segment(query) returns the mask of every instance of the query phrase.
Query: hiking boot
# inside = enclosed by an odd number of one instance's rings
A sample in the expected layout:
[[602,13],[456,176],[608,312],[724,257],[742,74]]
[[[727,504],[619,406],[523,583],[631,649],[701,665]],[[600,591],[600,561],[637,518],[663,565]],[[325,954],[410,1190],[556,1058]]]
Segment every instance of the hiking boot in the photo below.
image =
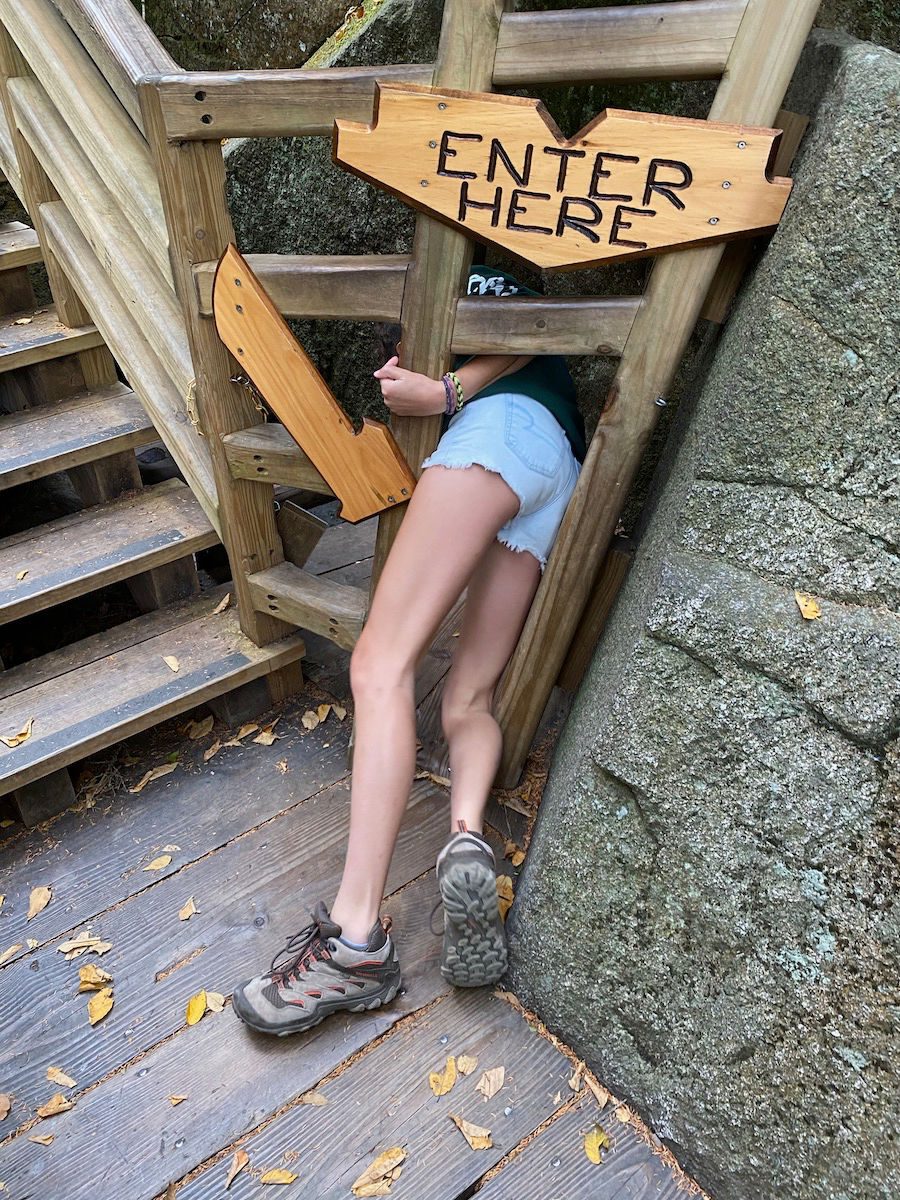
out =
[[506,971],[507,949],[505,931],[499,912],[494,854],[486,839],[471,831],[460,831],[453,834],[438,856],[436,865],[437,879],[444,911],[443,945],[440,970],[443,977],[456,987],[476,987],[496,983]]
[[374,1009],[393,1000],[401,985],[400,969],[393,940],[390,936],[391,918],[387,916],[373,924],[365,950],[357,950],[340,941],[341,927],[331,919],[325,903],[320,900],[311,914],[312,922],[290,938],[284,948],[276,955],[268,972],[237,987],[233,995],[233,1006],[237,1016],[255,1031],[282,1035],[309,1030],[333,1012],[344,1010],[355,1012]]

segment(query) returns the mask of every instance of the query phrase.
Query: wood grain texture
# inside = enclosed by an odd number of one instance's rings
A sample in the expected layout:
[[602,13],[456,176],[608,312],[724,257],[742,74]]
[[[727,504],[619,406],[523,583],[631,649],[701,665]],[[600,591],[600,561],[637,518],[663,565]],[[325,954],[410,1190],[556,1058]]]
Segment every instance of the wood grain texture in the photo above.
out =
[[501,23],[493,75],[493,86],[514,86],[542,82],[557,83],[625,80],[638,81],[719,77],[723,73],[747,0],[675,0],[677,2],[543,12],[505,13]]
[[9,183],[15,193],[24,204],[24,197],[23,186],[16,158],[12,135],[5,111],[0,111],[0,171]]
[[598,641],[633,561],[635,548],[627,539],[618,538],[610,546],[568,650],[557,680],[557,686],[571,692],[576,691],[596,648]]
[[352,522],[363,520],[392,505],[404,504],[416,483],[387,426],[366,417],[358,434],[319,372],[234,246],[230,246],[221,260],[216,276],[213,301],[216,325],[220,337],[271,408],[327,482],[330,490],[341,500],[341,517]]
[[185,396],[175,385],[144,337],[141,328],[131,315],[64,205],[59,201],[41,206],[41,215],[47,244],[68,275],[77,285],[79,293],[129,381],[214,527],[219,528],[217,492],[213,477],[209,442],[194,428],[186,409]]
[[232,475],[237,478],[289,485],[330,494],[331,488],[284,426],[274,422],[267,422],[226,436],[222,439]]
[[[451,340],[456,308],[472,259],[473,246],[468,238],[431,217],[421,215],[417,218],[412,257],[405,288],[401,318],[403,351],[400,365],[437,379],[449,368]],[[489,91],[501,16],[511,5],[510,0],[445,0],[441,36],[433,79],[435,86],[480,91]],[[434,449],[440,436],[441,418],[437,417],[394,418],[390,424],[403,455],[417,476],[423,459]],[[373,589],[403,516],[401,510],[389,511],[380,518],[372,580]]]
[[148,443],[157,437],[152,423],[132,390],[123,384],[114,384],[106,388],[3,417],[0,436],[0,490]]
[[[533,736],[615,528],[619,512],[660,411],[654,400],[666,395],[721,258],[722,246],[693,248],[657,260],[577,484],[519,642],[505,674],[497,704],[497,714],[504,731],[504,755],[497,782],[510,787],[517,781]],[[770,124],[776,117],[784,92],[814,19],[819,0],[800,0],[786,9],[779,0],[750,0],[709,117],[733,123]]]
[[[13,535],[0,541],[0,621],[8,622],[215,544],[218,538],[189,489],[177,479],[144,490],[128,499],[116,500]],[[21,571],[28,572],[22,580],[16,578]]]
[[[0,728],[11,728],[25,710],[36,718],[32,738],[14,749],[0,748],[0,795],[8,791],[192,707],[221,692],[303,657],[303,641],[296,633],[268,647],[258,647],[240,633],[233,609],[226,612],[224,621],[213,619],[204,600],[201,611],[195,610],[193,620],[96,663],[16,694],[0,703]],[[163,660],[164,654],[178,658],[180,670],[174,674]]]
[[0,372],[18,369],[102,345],[104,340],[95,326],[87,324],[71,327],[60,323],[55,305],[50,305],[41,309],[10,314],[0,318]]
[[285,562],[250,577],[249,582],[252,597],[259,611],[272,614],[298,627],[318,633],[346,649],[352,649],[361,632],[367,609],[367,594],[362,590],[344,585],[302,569],[289,562]]
[[[11,221],[0,225],[0,271],[6,271],[15,269],[42,261],[42,255],[39,240],[35,231],[20,221]],[[0,160],[0,169],[2,169],[2,160]]]
[[[410,260],[408,255],[360,255],[332,256],[252,254],[243,257],[281,314],[288,317],[367,320],[391,322],[399,321],[406,273]],[[212,294],[217,262],[203,262],[196,266],[194,272],[201,314],[212,316]]]
[[216,140],[232,137],[288,137],[306,135],[331,136],[334,118],[341,117],[357,120],[371,120],[376,80],[431,84],[434,65],[399,65],[203,73],[199,72],[165,76],[158,81],[167,132],[171,140],[186,139]]
[[621,354],[640,302],[640,297],[520,297],[498,298],[485,296],[476,298],[463,298],[458,301],[451,339],[452,350],[458,353],[481,354],[564,354],[617,356]]
[[284,548],[287,564],[301,567],[305,564],[327,528],[326,523],[306,510],[299,504],[290,499],[279,502],[276,520]]

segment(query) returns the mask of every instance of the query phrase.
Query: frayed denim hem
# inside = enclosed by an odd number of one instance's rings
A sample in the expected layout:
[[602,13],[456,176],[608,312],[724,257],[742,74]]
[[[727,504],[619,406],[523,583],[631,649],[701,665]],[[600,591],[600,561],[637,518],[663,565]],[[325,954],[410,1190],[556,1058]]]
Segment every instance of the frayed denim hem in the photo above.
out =
[[541,575],[544,572],[548,559],[531,546],[518,544],[508,536],[503,536],[502,528],[497,535],[497,540],[507,548],[518,553],[529,553],[537,559],[540,567]]
[[468,461],[449,461],[435,454],[428,457],[422,462],[420,469],[424,470],[428,467],[435,466],[445,467],[449,469],[467,469],[473,466],[477,465],[488,471],[499,475],[518,498],[520,512],[525,502],[525,496],[509,482],[500,468],[487,461],[476,459]]

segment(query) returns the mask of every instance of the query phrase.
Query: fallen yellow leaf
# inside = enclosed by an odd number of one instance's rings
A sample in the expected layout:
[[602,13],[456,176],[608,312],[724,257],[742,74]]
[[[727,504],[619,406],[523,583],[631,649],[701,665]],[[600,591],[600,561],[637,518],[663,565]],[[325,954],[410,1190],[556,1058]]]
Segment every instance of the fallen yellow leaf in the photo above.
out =
[[618,1107],[615,1111],[615,1115],[617,1119],[624,1124],[630,1123],[632,1115],[629,1109],[625,1105]]
[[76,1081],[69,1076],[59,1068],[51,1066],[47,1069],[46,1076],[48,1081],[58,1084],[67,1088],[71,1088],[76,1086]]
[[317,706],[316,713],[321,723],[326,720],[329,712],[330,712],[332,707],[330,703],[324,703]]
[[180,920],[185,921],[189,920],[191,916],[195,915],[200,911],[196,908],[193,896],[191,896],[179,911],[178,915]]
[[254,722],[243,724],[237,733],[236,737],[238,741],[259,729],[258,723]]
[[163,869],[172,863],[172,858],[171,854],[164,854],[155,858],[148,864],[141,869],[144,871],[158,871]]
[[225,1185],[225,1190],[229,1190],[231,1184],[240,1171],[244,1169],[249,1164],[250,1160],[249,1156],[246,1151],[239,1149],[235,1153],[232,1159]]
[[90,1025],[94,1026],[110,1012],[114,1004],[113,988],[105,987],[94,993],[88,1003],[88,1012]]
[[456,1057],[456,1062],[457,1070],[460,1075],[466,1076],[472,1073],[476,1069],[478,1062],[477,1057],[462,1055]]
[[152,769],[145,774],[137,785],[129,790],[131,794],[136,794],[141,792],[147,784],[165,776],[174,771],[179,766],[177,762],[163,764]]
[[180,668],[178,657],[166,655],[162,656],[163,660],[172,672],[177,673]]
[[391,1184],[398,1178],[402,1170],[402,1165],[408,1155],[404,1148],[397,1146],[384,1150],[354,1182],[351,1189],[355,1197],[368,1197],[388,1195]]
[[15,944],[10,947],[0,955],[0,965],[2,965],[16,954],[18,951],[22,949],[22,944]]
[[50,901],[52,896],[52,891],[50,887],[43,886],[39,886],[32,889],[30,896],[29,906],[27,914],[27,921],[31,919],[46,908]]
[[188,1098],[186,1095],[170,1095],[168,1098],[173,1107],[178,1105],[184,1101]]
[[190,740],[198,740],[211,732],[215,718],[211,713],[208,717],[201,721],[191,721],[187,729],[187,734]]
[[307,710],[301,717],[301,722],[304,728],[308,730],[312,730],[320,723],[320,719],[315,711],[311,710]]
[[346,708],[337,704],[332,704],[332,711],[339,721],[343,721],[347,714]]
[[795,599],[801,614],[805,620],[815,620],[821,618],[821,607],[817,599],[810,594],[796,591],[794,593]]
[[497,881],[498,905],[501,918],[505,920],[507,914],[513,902],[514,896],[513,886],[511,878],[507,875],[502,875],[497,877]]
[[44,1105],[40,1107],[36,1110],[38,1116],[42,1118],[47,1118],[69,1110],[74,1107],[74,1102],[69,1100],[60,1093],[57,1093]]
[[220,750],[222,748],[222,744],[220,740],[216,739],[203,753],[203,760],[205,763],[210,761]]
[[11,1104],[12,1098],[7,1094],[0,1094],[0,1120],[6,1119],[11,1109]]
[[253,738],[253,743],[267,746],[271,745],[281,736],[274,733],[274,729],[280,719],[278,718],[274,722],[262,728],[259,734]]
[[605,1107],[610,1097],[610,1093],[604,1088],[593,1080],[590,1076],[585,1076],[585,1083],[594,1095],[601,1109]]
[[45,1146],[52,1144],[55,1135],[49,1134],[44,1135],[38,1135],[27,1138],[29,1141],[35,1143]]
[[456,1081],[457,1075],[456,1064],[454,1056],[448,1056],[443,1070],[439,1072],[430,1072],[429,1077],[429,1084],[435,1096],[441,1096],[449,1093]]
[[100,990],[106,984],[112,982],[112,975],[92,963],[79,968],[79,992],[83,992]]
[[9,748],[14,748],[31,738],[35,717],[30,717],[22,728],[16,733],[11,735],[5,736],[0,735],[0,741]]
[[299,1098],[299,1103],[309,1104],[315,1106],[323,1106],[328,1103],[326,1097],[319,1091],[313,1090],[303,1094]]
[[231,592],[228,592],[213,610],[212,615],[218,615],[225,611],[229,606],[231,602]]
[[450,1118],[461,1132],[473,1150],[492,1148],[491,1130],[477,1126],[461,1117],[450,1114]]
[[207,1011],[214,1013],[218,1013],[224,1011],[225,997],[222,993],[211,991],[206,992],[207,1007]]
[[582,1081],[583,1065],[579,1065],[568,1081],[569,1087],[575,1092],[579,1091],[582,1085]]
[[484,1071],[475,1088],[483,1095],[486,1100],[492,1098],[503,1086],[505,1075],[505,1066],[500,1066]]
[[259,1181],[263,1184],[289,1184],[295,1181],[299,1177],[285,1168],[274,1168],[264,1173]]
[[612,1142],[609,1136],[598,1123],[584,1137],[583,1144],[585,1153],[592,1163],[599,1165],[602,1161],[602,1151],[611,1147]]
[[207,999],[205,990],[201,990],[200,992],[191,997],[187,1004],[186,1013],[186,1025],[191,1026],[197,1024],[206,1012],[207,1004]]

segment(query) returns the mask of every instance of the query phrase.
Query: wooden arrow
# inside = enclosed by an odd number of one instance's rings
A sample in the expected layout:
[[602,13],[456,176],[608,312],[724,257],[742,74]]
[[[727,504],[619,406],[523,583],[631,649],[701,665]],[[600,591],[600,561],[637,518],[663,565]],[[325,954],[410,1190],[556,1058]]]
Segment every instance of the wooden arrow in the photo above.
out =
[[353,524],[386,509],[409,501],[416,479],[388,428],[382,423],[365,417],[358,434],[319,372],[237,249],[230,244],[218,264],[213,287],[213,311],[218,334],[243,370],[342,503],[341,516]]

